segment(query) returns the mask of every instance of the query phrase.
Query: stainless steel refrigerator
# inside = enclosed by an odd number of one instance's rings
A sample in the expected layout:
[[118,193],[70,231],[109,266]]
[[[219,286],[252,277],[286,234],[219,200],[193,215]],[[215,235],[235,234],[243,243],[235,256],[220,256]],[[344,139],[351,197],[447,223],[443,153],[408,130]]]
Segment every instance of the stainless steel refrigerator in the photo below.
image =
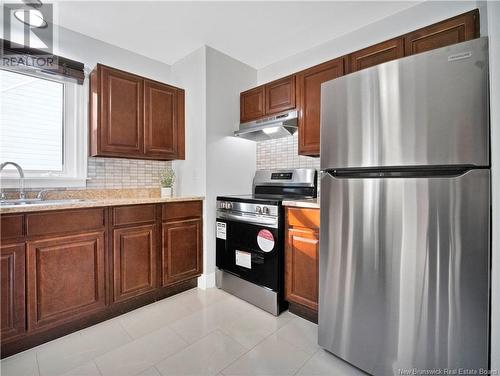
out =
[[322,347],[370,374],[383,376],[407,374],[414,369],[486,369],[489,363],[490,202],[488,69],[488,47],[486,37],[368,68],[325,83],[321,93],[321,195],[319,333],[319,343]]

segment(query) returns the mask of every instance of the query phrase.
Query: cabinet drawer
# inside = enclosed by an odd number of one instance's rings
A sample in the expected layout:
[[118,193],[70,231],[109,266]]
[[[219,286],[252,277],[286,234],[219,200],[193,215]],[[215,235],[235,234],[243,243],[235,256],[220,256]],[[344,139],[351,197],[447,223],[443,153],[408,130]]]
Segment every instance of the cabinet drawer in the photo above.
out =
[[287,208],[287,221],[289,226],[297,226],[312,229],[319,229],[320,223],[320,213],[319,209],[292,208]]
[[24,236],[24,214],[19,214],[21,215],[15,214],[17,215],[1,215],[0,219],[1,223],[0,227],[1,229],[1,240],[20,238]]
[[176,219],[200,217],[202,216],[202,201],[190,201],[186,202],[175,202],[164,204],[162,207],[162,218],[164,221],[168,221]]
[[143,223],[154,222],[156,218],[156,205],[153,204],[149,205],[139,205],[129,206],[113,207],[113,225],[117,226]]
[[27,232],[28,236],[35,236],[73,232],[82,232],[90,230],[95,230],[102,229],[105,225],[105,219],[104,208],[98,208],[94,209],[70,210],[55,212],[47,212],[28,214],[26,219],[27,225]]

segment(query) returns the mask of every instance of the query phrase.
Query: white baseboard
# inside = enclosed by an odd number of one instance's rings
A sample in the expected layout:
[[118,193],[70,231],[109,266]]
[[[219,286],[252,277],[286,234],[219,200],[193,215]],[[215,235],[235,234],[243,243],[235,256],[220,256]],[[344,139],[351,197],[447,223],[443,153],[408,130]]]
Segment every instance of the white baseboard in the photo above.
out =
[[215,272],[213,272],[209,274],[203,274],[197,279],[198,288],[203,289],[211,288],[215,287]]

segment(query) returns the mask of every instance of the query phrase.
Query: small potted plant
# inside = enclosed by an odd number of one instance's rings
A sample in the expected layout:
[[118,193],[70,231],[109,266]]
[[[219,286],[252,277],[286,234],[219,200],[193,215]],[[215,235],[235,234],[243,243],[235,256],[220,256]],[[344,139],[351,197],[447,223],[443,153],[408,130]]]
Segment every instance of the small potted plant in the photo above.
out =
[[161,197],[171,197],[172,195],[172,188],[175,181],[175,174],[174,170],[170,167],[166,169],[160,174],[161,193]]

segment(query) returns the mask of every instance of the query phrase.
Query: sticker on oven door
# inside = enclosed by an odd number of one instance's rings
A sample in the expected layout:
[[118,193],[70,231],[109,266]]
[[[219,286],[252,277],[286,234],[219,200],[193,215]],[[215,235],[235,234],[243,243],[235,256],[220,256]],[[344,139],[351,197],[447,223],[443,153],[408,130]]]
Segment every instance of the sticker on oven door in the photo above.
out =
[[261,250],[265,252],[271,252],[274,247],[275,243],[273,235],[269,230],[263,229],[264,230],[260,230],[257,236],[257,242]]
[[236,250],[236,265],[241,266],[246,268],[251,269],[251,253],[242,251]]
[[227,224],[223,222],[216,222],[216,237],[220,239],[226,240],[226,228]]

